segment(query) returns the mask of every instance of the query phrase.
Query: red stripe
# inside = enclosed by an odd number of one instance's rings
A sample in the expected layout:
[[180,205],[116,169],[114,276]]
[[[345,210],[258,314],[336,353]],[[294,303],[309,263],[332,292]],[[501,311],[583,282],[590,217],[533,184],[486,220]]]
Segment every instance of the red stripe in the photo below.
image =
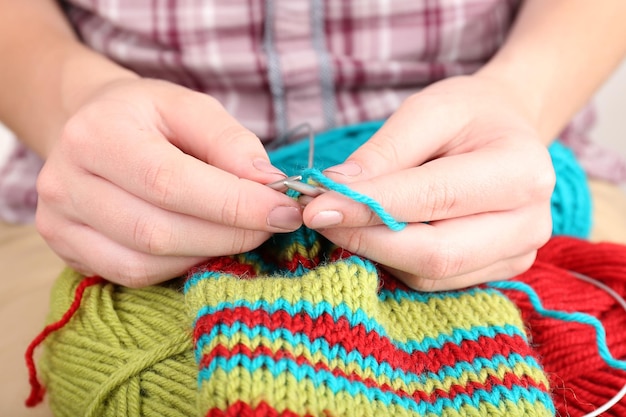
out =
[[522,337],[499,334],[494,337],[481,337],[476,341],[464,340],[459,344],[448,342],[438,349],[431,349],[428,353],[417,351],[410,354],[397,348],[387,337],[382,337],[374,331],[367,331],[363,324],[352,326],[344,316],[336,320],[330,314],[324,313],[314,319],[304,312],[293,316],[282,310],[271,314],[263,310],[251,310],[245,306],[232,309],[219,311],[202,317],[197,321],[194,331],[194,342],[204,334],[210,333],[213,327],[220,324],[231,326],[238,321],[250,327],[262,326],[271,331],[282,329],[289,330],[292,334],[301,333],[307,334],[310,340],[325,339],[331,347],[338,345],[343,347],[348,352],[356,350],[365,357],[371,355],[379,362],[386,361],[394,368],[399,368],[406,372],[419,373],[426,371],[436,372],[444,366],[452,366],[461,361],[470,362],[477,358],[489,359],[498,353],[508,357],[511,353],[517,353],[523,356],[531,355],[532,351]]
[[324,362],[311,363],[304,355],[295,356],[289,351],[281,350],[274,352],[266,346],[258,346],[252,352],[247,345],[239,343],[231,349],[221,345],[216,346],[213,350],[202,357],[199,365],[200,369],[208,367],[216,357],[229,359],[235,355],[243,355],[251,359],[262,356],[268,356],[277,361],[284,359],[290,360],[299,366],[308,365],[318,372],[322,370],[326,371],[337,377],[345,378],[352,383],[357,382],[362,383],[369,388],[377,388],[384,392],[391,392],[403,398],[411,398],[417,402],[425,401],[431,404],[441,398],[453,399],[460,394],[472,395],[477,391],[491,391],[493,386],[503,386],[510,390],[513,386],[534,387],[547,392],[547,388],[543,383],[533,380],[531,376],[525,374],[520,378],[511,372],[506,372],[503,379],[494,375],[488,376],[484,383],[469,380],[466,384],[453,384],[448,391],[436,389],[429,395],[422,391],[415,391],[411,393],[401,389],[395,390],[386,383],[381,385],[374,378],[363,378],[355,372],[348,374],[337,368],[330,369]]
[[[285,410],[281,412],[278,411],[264,401],[262,401],[257,407],[252,407],[246,403],[239,400],[229,406],[226,410],[215,408],[210,408],[206,414],[206,417],[301,417],[299,414],[289,410]],[[312,414],[304,414],[302,417],[312,417]],[[332,415],[325,412],[324,415],[329,417]]]

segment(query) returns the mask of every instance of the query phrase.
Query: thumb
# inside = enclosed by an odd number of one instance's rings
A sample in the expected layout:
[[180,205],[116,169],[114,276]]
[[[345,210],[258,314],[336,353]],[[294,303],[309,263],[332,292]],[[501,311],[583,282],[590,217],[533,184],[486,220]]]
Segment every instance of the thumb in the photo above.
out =
[[367,180],[386,174],[418,166],[426,162],[444,151],[443,147],[448,138],[454,137],[456,132],[455,126],[445,119],[445,108],[435,103],[428,105],[431,100],[423,98],[419,93],[407,99],[371,138],[349,156],[344,163],[326,169],[324,173],[334,180],[343,183],[350,183]]
[[286,177],[280,170],[271,165],[268,155],[263,145],[257,136],[238,122],[216,99],[208,95],[181,88],[182,92],[176,92],[162,100],[160,113],[166,129],[165,133],[171,143],[186,153],[211,165],[240,177],[262,183],[268,183]]

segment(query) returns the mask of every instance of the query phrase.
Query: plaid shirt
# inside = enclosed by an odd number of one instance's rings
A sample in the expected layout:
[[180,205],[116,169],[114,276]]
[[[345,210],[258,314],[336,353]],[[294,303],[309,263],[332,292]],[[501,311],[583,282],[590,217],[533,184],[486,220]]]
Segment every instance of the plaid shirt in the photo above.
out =
[[389,116],[407,96],[432,82],[451,76],[472,73],[489,59],[503,42],[521,0],[177,0],[72,0],[66,2],[68,16],[85,43],[123,65],[144,76],[165,79],[211,95],[220,101],[235,118],[262,138],[273,138],[304,122],[310,123],[316,130]]
[[[133,0],[62,0],[70,20],[85,43],[143,76],[165,79],[214,96],[244,125],[266,140],[282,136],[301,123],[308,122],[317,130],[389,116],[406,97],[433,82],[451,76],[472,73],[489,60],[500,46],[509,30],[521,0]],[[4,150],[0,148],[0,219],[11,221],[31,221],[35,206],[35,176],[42,163],[15,140]],[[592,115],[586,110],[570,124],[560,137],[573,148],[589,175],[614,181],[626,181],[626,165],[614,155],[590,143],[588,136]]]

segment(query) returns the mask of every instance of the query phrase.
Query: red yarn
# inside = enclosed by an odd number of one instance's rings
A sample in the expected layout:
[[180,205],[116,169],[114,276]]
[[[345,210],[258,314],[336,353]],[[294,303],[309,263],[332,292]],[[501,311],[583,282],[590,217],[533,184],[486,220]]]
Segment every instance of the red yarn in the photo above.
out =
[[[607,342],[613,357],[626,360],[626,313],[616,301],[602,289],[574,277],[569,271],[574,271],[595,279],[609,286],[623,297],[626,297],[626,246],[612,243],[591,243],[571,238],[560,237],[553,239],[539,251],[537,260],[530,270],[516,278],[531,286],[538,294],[546,308],[572,312],[577,311],[592,315],[602,322],[607,334]],[[519,306],[531,336],[531,343],[537,352],[550,379],[555,405],[559,415],[577,417],[592,412],[612,398],[626,383],[626,372],[615,370],[607,366],[600,357],[596,345],[596,335],[592,328],[587,325],[548,319],[536,313],[523,293],[507,291],[507,295]],[[603,415],[621,417],[626,416],[626,401],[622,400]]]
[[80,282],[76,289],[74,298],[70,306],[61,319],[46,326],[41,332],[28,346],[25,355],[26,364],[29,375],[29,383],[31,387],[31,392],[25,403],[27,407],[33,407],[43,401],[45,389],[38,380],[36,368],[34,360],[34,351],[38,345],[42,343],[51,333],[60,329],[66,325],[80,306],[85,289],[90,286],[104,282],[103,278],[94,276],[85,278]]

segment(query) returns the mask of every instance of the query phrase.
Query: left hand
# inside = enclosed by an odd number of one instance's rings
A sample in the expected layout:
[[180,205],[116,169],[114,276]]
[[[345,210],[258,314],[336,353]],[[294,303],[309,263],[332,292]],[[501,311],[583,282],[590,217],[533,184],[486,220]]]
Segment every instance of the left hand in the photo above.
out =
[[550,200],[555,182],[553,167],[546,146],[540,139],[522,99],[511,86],[492,78],[475,75],[443,80],[408,98],[373,137],[350,156],[343,164],[327,169],[324,173],[337,182],[350,184],[351,188],[372,197],[397,219],[409,223],[402,232],[391,231],[365,206],[330,191],[308,202],[303,214],[304,224],[317,230],[337,245],[379,263],[412,288],[429,291],[457,289],[489,281],[509,278],[528,269],[534,261],[537,249],[549,239],[551,232]]

